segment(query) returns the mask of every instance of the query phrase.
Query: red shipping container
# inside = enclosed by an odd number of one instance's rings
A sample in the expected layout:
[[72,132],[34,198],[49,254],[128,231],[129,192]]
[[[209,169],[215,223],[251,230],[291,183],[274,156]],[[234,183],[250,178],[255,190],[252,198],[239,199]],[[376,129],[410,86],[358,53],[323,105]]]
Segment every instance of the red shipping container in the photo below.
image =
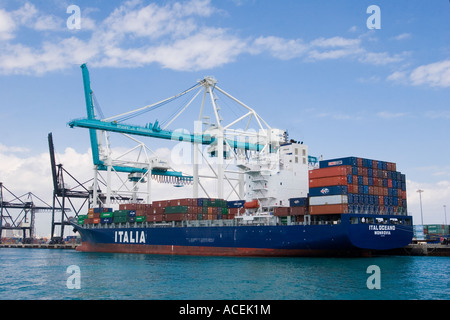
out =
[[[379,167],[378,166],[378,161],[376,160],[372,160],[372,167],[375,168]],[[375,172],[374,175],[375,177]],[[373,169],[375,170],[377,169]]]
[[182,221],[186,218],[184,213],[173,213],[171,214],[166,214],[165,217],[165,221]]
[[153,207],[151,211],[152,213],[156,215],[160,215],[164,214],[165,208],[163,207]]
[[365,176],[363,178],[363,185],[367,185],[366,186],[370,183],[368,183],[368,178],[369,177]]
[[141,209],[137,209],[136,212],[136,216],[146,216],[147,214],[145,210]]
[[298,207],[290,207],[290,215],[292,216],[305,215],[306,213],[306,208],[305,206],[302,206]]
[[289,216],[289,207],[278,207],[274,208],[274,215],[277,216]]
[[160,214],[156,215],[147,215],[147,221],[154,222],[162,222],[164,218],[164,215]]
[[392,185],[392,179],[388,179],[387,183],[388,181],[388,188],[392,188],[393,183]]
[[347,176],[347,174],[351,174],[352,172],[352,167],[350,166],[334,166],[336,167],[331,167],[323,168],[312,170],[309,171],[309,178],[311,179],[328,177],[341,176]]
[[357,158],[357,165],[358,167],[362,167],[362,161],[363,163],[362,158]]
[[401,196],[402,194],[402,199],[405,200],[407,199],[407,195],[406,191],[402,191]]
[[379,196],[379,205],[382,206],[384,205],[384,196]]
[[342,185],[347,185],[347,177],[345,176],[335,176],[337,177],[320,178],[314,179],[310,179],[309,182],[309,186],[310,188],[319,187],[333,186]]
[[341,214],[348,213],[348,204],[335,204],[333,205],[327,205],[311,206],[309,207],[310,215],[332,214]]
[[397,171],[396,167],[396,163],[392,163],[392,171]]
[[162,208],[160,207],[164,208],[168,206],[168,201],[166,200],[162,200],[164,201],[153,201],[153,207],[157,207]]
[[[353,189],[354,189],[352,184],[348,184],[347,187],[347,192],[350,193],[354,193]],[[355,193],[357,193],[356,191]]]

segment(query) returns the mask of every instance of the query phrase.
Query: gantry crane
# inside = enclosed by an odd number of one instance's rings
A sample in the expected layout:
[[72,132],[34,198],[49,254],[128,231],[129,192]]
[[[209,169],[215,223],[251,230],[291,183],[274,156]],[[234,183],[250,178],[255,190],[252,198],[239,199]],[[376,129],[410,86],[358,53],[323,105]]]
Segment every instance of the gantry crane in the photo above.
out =
[[[209,196],[207,191],[200,182],[199,165],[201,157],[208,162],[203,152],[203,146],[207,146],[207,153],[209,157],[214,157],[216,161],[216,170],[209,164],[214,173],[212,177],[217,179],[217,197],[224,199],[224,184],[228,183],[233,191],[240,199],[244,199],[244,174],[258,172],[264,174],[263,170],[276,170],[279,166],[279,148],[287,142],[287,134],[285,130],[271,128],[254,110],[219,87],[216,80],[211,77],[204,78],[188,89],[176,95],[145,107],[123,113],[116,116],[99,118],[96,113],[96,106],[87,65],[81,65],[87,113],[87,118],[73,120],[68,123],[70,127],[80,127],[89,129],[94,168],[94,193],[96,192],[97,177],[100,171],[107,171],[107,183],[106,206],[110,206],[112,197],[111,182],[111,173],[127,173],[129,181],[133,182],[133,188],[129,191],[136,193],[137,183],[146,181],[148,185],[147,190],[147,202],[151,202],[150,189],[150,181],[158,177],[170,177],[175,184],[193,183],[193,198],[199,197],[199,186]],[[108,136],[109,132],[120,133],[139,143],[140,155],[147,150],[144,144],[130,136],[137,136],[192,143],[193,167],[192,175],[185,175],[172,169],[166,162],[158,157],[151,158],[147,156],[144,160],[130,161],[124,161],[117,157],[113,159]],[[196,93],[179,112],[163,127],[156,121],[141,126],[128,124],[124,122],[136,116],[163,106],[190,93]],[[194,125],[193,133],[186,130],[170,130],[169,126],[187,110],[202,92],[202,99],[198,118]],[[238,104],[242,113],[226,124],[220,113],[218,93]],[[210,100],[212,120],[206,127],[204,122],[207,100]],[[227,161],[230,157],[234,159],[235,170],[230,170]],[[235,127],[244,124],[244,129]]]

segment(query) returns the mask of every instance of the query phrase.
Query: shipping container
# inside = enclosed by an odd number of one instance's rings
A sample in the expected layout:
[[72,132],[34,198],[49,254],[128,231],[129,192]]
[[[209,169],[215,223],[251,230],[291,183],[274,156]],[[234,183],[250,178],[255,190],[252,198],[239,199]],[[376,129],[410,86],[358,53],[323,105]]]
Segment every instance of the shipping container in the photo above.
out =
[[101,217],[100,223],[103,224],[109,224],[113,223],[113,218],[111,217],[103,217],[102,219]]
[[296,207],[290,207],[289,212],[291,216],[296,216],[303,215],[307,214],[307,207],[305,206],[298,206]]
[[146,216],[136,216],[136,222],[141,223],[146,221]]
[[309,187],[312,188],[320,187],[335,186],[339,186],[337,185],[343,186],[347,185],[347,177],[345,176],[335,176],[337,177],[320,178],[314,179],[310,179],[309,182]]
[[293,198],[289,199],[289,203],[290,207],[294,207],[307,206],[308,204],[308,198],[304,197],[300,197],[302,198]]
[[121,216],[114,216],[113,219],[114,223],[125,223],[127,222],[127,218],[126,214],[125,216],[119,215]]
[[165,213],[168,214],[186,213],[188,213],[188,206],[167,206],[165,209]]
[[227,207],[230,208],[240,208],[244,207],[245,201],[246,200],[236,200],[234,201],[228,201],[227,203]]
[[[309,197],[313,196],[334,195],[344,195],[348,193],[349,186],[329,186],[325,187],[309,188]],[[353,190],[353,186],[351,186],[352,188]]]
[[340,166],[321,168],[309,171],[309,178],[311,179],[328,177],[339,176],[347,176],[348,174],[352,174],[352,166]]
[[274,209],[273,207],[273,212],[274,216],[280,216],[278,217],[285,216],[289,216],[289,207],[275,207]]
[[330,196],[329,196],[310,197],[309,201],[309,205],[312,206],[321,205],[342,204],[347,204],[348,202],[348,196],[346,195],[332,195]]
[[319,167],[321,168],[325,168],[335,166],[349,165],[350,166],[356,166],[358,165],[356,157],[348,157],[344,158],[340,158],[328,160],[324,160],[319,162]]
[[310,215],[332,214],[341,214],[348,213],[348,204],[337,204],[333,205],[329,205],[311,206],[309,207],[309,211]]
[[104,218],[112,218],[113,216],[113,212],[104,212],[100,214],[101,216],[99,217]]

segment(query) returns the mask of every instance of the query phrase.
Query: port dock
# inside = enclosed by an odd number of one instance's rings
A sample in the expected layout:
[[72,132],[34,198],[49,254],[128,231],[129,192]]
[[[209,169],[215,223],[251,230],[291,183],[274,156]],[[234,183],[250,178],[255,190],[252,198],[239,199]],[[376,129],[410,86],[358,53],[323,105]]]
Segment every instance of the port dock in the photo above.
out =
[[378,254],[383,255],[390,255],[411,256],[443,256],[450,257],[450,245],[445,245],[437,243],[438,244],[424,244],[420,243],[418,244],[409,244],[408,246],[401,248],[383,251]]
[[0,244],[0,248],[23,248],[44,249],[71,249],[75,250],[79,245],[80,244],[29,244],[15,243],[11,243],[9,244]]

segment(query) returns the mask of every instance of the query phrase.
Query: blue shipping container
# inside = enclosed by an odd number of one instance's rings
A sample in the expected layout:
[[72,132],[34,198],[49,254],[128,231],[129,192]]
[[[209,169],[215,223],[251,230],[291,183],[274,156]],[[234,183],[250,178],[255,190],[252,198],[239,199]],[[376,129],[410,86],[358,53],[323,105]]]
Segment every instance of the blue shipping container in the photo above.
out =
[[235,201],[228,201],[227,204],[227,208],[243,208],[245,203],[245,200],[237,200]]
[[319,166],[320,168],[324,168],[336,166],[348,165],[353,166],[357,166],[357,158],[355,157],[347,157],[343,158],[339,158],[335,159],[325,160],[319,162]]
[[314,197],[314,196],[335,195],[347,195],[348,191],[347,186],[330,186],[328,187],[322,187],[310,188],[309,191],[309,196]]
[[109,217],[110,218],[101,218],[101,224],[111,224],[113,222],[113,218]]
[[304,198],[304,197],[302,198],[293,198],[289,199],[290,204],[290,208],[291,207],[308,206],[308,198]]

